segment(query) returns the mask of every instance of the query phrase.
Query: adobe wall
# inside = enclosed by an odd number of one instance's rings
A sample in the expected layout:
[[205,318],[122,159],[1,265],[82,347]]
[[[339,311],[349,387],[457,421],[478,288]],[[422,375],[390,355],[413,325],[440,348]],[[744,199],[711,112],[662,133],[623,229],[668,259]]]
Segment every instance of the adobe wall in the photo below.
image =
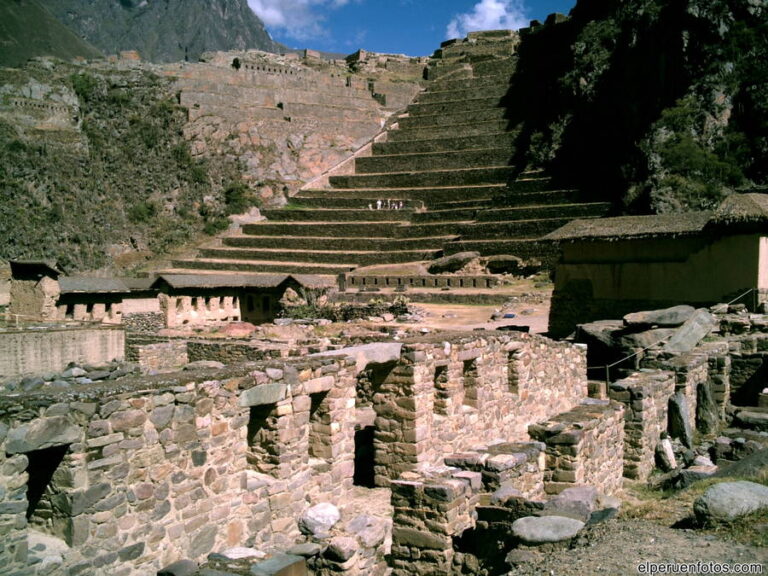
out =
[[0,379],[19,375],[61,371],[71,362],[95,365],[104,364],[116,359],[121,360],[125,358],[125,339],[123,329],[115,327],[92,327],[75,327],[41,331],[21,330],[9,330],[0,332]]
[[380,392],[374,395],[374,408],[376,412],[376,485],[385,486],[402,472],[422,466],[440,464],[445,455],[466,450],[481,443],[525,441],[529,439],[528,426],[569,410],[587,397],[586,352],[584,348],[527,334],[496,335],[485,338],[473,335],[404,344],[401,360],[381,384]]
[[706,306],[729,300],[749,289],[758,287],[761,239],[756,235],[740,235],[711,239],[702,237],[688,238],[660,238],[631,241],[561,243],[562,254],[557,266],[550,318],[550,333],[557,337],[569,335],[577,324],[601,319],[620,318],[630,312],[659,309],[683,303],[699,306]]

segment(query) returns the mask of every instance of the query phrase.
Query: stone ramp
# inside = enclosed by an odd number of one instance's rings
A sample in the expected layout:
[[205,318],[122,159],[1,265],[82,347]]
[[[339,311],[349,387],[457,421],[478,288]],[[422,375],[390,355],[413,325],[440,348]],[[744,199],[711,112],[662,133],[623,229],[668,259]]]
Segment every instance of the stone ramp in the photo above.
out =
[[517,60],[514,51],[520,39],[514,32],[473,34],[464,41],[449,43],[438,50],[427,68],[428,87],[370,148],[370,153],[354,158],[354,169],[327,176],[328,188],[307,188],[296,194],[287,208],[262,210],[265,221],[244,226],[240,234],[223,238],[219,245],[204,247],[195,260],[173,262],[177,268],[274,272],[340,273],[363,266],[427,260],[466,249],[486,254],[508,254],[551,261],[555,251],[536,240],[572,219],[599,217],[609,212],[607,203],[580,203],[577,191],[558,188],[541,172],[521,172],[511,165],[518,131],[508,120],[507,96]]

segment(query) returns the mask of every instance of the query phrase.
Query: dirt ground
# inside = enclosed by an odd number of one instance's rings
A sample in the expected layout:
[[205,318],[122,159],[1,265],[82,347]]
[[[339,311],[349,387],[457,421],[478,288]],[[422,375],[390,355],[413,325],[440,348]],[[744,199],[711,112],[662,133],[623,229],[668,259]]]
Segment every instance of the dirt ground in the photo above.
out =
[[491,320],[492,314],[501,306],[483,305],[434,304],[417,303],[413,305],[425,311],[426,315],[423,323],[425,327],[444,330],[473,330],[477,328],[493,330],[506,325],[523,326],[529,326],[532,333],[546,333],[548,325],[549,305],[548,301],[541,304],[523,304],[509,308],[506,312],[515,314],[515,318],[505,318],[497,320]]

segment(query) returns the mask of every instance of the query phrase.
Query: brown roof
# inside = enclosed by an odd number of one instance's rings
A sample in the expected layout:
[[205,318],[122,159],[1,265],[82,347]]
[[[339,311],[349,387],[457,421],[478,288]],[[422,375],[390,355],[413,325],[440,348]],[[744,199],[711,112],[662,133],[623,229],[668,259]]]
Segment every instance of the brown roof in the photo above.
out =
[[197,289],[232,288],[272,288],[277,287],[290,279],[295,280],[298,284],[310,288],[328,287],[329,283],[316,276],[308,275],[265,274],[164,274],[158,277],[151,287],[156,288],[162,280],[174,289],[192,288]]
[[61,294],[74,293],[124,293],[129,292],[128,287],[118,279],[110,278],[64,277],[59,278],[59,283]]
[[608,218],[575,220],[552,232],[543,238],[546,240],[559,241],[572,241],[586,239],[592,239],[615,240],[661,236],[677,236],[695,234],[701,232],[712,217],[712,211],[675,214],[668,214],[641,216],[628,216]]
[[768,194],[754,193],[741,194],[735,193],[728,196],[717,209],[712,220],[712,224],[717,225],[728,225],[750,223],[768,223]]

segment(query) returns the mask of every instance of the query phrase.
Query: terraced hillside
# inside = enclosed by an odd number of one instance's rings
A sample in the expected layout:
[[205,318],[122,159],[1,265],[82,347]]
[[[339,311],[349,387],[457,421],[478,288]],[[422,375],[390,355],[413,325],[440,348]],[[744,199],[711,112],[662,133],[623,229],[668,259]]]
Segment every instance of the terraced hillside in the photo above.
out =
[[484,254],[512,254],[525,258],[551,256],[536,240],[574,218],[598,217],[608,212],[608,203],[578,203],[575,191],[553,189],[548,178],[538,172],[525,171],[511,165],[517,133],[508,119],[507,96],[516,61],[515,49],[520,39],[514,31],[475,33],[462,41],[446,44],[433,57],[428,68],[429,86],[370,148],[370,155],[354,159],[354,173],[330,175],[328,187],[303,189],[287,208],[262,211],[266,221],[245,226],[239,235],[223,237],[217,244],[202,248],[195,259],[174,261],[174,269],[250,272],[295,272],[334,275],[364,266],[426,260],[463,250],[476,250]]

